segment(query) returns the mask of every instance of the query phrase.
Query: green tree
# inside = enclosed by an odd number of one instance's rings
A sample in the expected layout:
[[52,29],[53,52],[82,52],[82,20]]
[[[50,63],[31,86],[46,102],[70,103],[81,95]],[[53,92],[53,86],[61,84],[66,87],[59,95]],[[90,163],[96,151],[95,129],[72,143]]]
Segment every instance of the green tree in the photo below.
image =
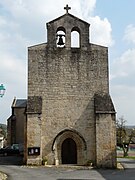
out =
[[4,136],[6,139],[6,130],[1,124],[0,126],[0,134]]
[[126,121],[122,115],[121,117],[117,119],[116,123],[117,129],[117,145],[122,148],[123,152],[123,155],[124,157],[128,156],[129,146],[129,145],[131,142],[133,138],[134,136],[135,138],[135,131],[134,129],[130,129],[126,128],[125,124],[126,122]]

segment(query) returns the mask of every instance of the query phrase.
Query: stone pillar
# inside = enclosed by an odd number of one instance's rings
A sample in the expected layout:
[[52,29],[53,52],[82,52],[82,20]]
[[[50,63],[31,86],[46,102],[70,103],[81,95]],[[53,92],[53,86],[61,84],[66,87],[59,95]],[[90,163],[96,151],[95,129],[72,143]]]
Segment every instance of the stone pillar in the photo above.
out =
[[96,115],[96,163],[97,167],[110,168],[116,168],[116,128],[114,118],[115,120],[115,114],[103,113],[99,113],[97,114]]
[[27,132],[26,149],[25,153],[26,159],[26,164],[33,165],[41,165],[42,163],[42,154],[41,139],[42,135],[41,134],[41,118],[42,102],[42,98],[38,96],[30,96],[32,97],[28,97],[27,112]]
[[96,166],[100,168],[100,167],[107,168],[116,168],[116,131],[115,110],[110,96],[106,93],[97,93],[99,94],[95,94],[95,114],[96,132]]

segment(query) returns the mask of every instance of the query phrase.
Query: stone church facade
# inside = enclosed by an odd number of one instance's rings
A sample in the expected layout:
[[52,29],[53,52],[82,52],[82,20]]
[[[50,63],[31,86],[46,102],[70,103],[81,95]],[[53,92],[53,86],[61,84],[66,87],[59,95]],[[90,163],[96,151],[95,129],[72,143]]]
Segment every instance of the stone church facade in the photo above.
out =
[[[27,124],[25,130],[26,139],[25,148],[25,160],[27,164],[41,164],[43,159],[46,158],[48,164],[52,165],[67,164],[85,165],[92,161],[97,167],[107,167],[112,168],[116,167],[116,138],[115,115],[115,110],[109,92],[108,61],[108,48],[98,45],[93,44],[89,42],[89,24],[86,22],[74,16],[68,12],[69,8],[70,7],[66,6],[66,13],[63,15],[47,23],[47,43],[32,46],[28,48],[28,92],[27,115]],[[72,32],[76,32],[79,36],[79,47],[71,47],[72,36]]]

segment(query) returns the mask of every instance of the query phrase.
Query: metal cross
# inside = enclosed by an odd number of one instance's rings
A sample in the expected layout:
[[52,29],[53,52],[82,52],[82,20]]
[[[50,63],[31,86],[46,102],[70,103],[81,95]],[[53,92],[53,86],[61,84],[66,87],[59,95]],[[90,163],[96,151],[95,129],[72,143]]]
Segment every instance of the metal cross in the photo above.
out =
[[70,8],[67,4],[66,7],[63,8],[65,9],[67,14],[68,14],[68,12],[71,8],[71,6]]

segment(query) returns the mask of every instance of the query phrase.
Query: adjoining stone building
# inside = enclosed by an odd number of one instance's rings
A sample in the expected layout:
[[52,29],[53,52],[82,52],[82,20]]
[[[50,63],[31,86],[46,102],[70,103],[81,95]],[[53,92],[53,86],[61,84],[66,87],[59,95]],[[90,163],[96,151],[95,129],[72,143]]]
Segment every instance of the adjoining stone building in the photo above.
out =
[[26,127],[25,122],[26,124],[26,112],[27,100],[25,99],[18,99],[14,98],[11,106],[12,111],[11,115],[7,120],[7,145],[9,146],[13,146],[11,145],[16,144],[23,145],[24,143],[24,139],[25,141],[24,136],[25,138],[24,133],[24,127]]
[[[36,45],[28,48],[28,93],[27,116],[25,158],[26,164],[41,164],[43,158],[47,158],[48,164],[71,164],[84,165],[91,161],[99,167],[116,167],[116,138],[115,115],[115,111],[109,92],[108,61],[108,48],[98,45],[93,44],[89,42],[89,24],[86,22],[74,16],[68,12],[69,8],[70,7],[66,6],[66,13],[63,15],[47,23],[47,43]],[[72,47],[71,44],[73,31],[78,34],[79,47]]]

